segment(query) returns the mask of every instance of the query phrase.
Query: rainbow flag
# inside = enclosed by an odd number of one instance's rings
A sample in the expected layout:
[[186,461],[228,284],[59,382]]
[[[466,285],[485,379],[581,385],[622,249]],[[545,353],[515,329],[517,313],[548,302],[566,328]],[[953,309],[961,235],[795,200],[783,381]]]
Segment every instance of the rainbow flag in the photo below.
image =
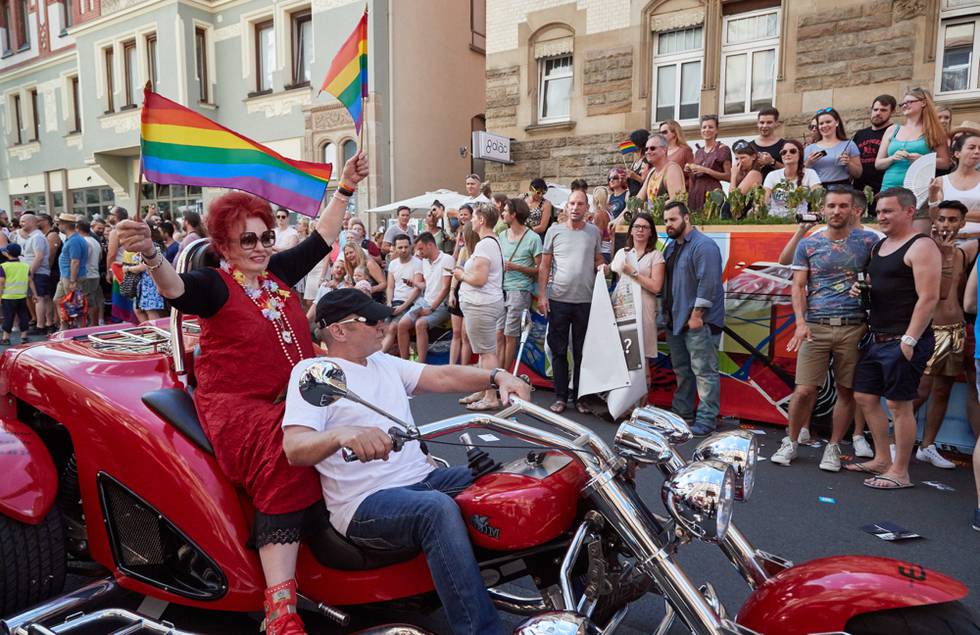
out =
[[326,92],[337,98],[349,112],[355,124],[355,129],[359,135],[363,120],[363,98],[368,97],[368,81],[367,42],[368,22],[367,8],[354,30],[341,47],[333,61],[319,92]]
[[632,141],[628,140],[619,144],[619,152],[622,154],[629,154],[637,151],[638,148]]
[[292,160],[146,88],[141,121],[141,156],[143,173],[148,181],[160,184],[179,184],[239,189],[259,196],[275,204],[312,217],[317,216],[331,173],[332,165]]

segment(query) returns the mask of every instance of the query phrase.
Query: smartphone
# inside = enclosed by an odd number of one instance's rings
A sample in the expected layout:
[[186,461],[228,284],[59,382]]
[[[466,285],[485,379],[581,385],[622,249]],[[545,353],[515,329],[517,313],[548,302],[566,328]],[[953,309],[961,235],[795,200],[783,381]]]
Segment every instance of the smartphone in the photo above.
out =
[[827,152],[824,150],[817,150],[819,151],[813,153],[810,157],[822,158],[826,156]]

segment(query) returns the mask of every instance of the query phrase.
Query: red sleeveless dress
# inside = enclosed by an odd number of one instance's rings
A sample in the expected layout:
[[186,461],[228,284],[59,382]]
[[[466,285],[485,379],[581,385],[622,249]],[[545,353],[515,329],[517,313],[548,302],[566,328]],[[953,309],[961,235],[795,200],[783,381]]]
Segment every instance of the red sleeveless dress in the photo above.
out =
[[[273,403],[286,388],[292,368],[283,351],[274,323],[265,318],[240,285],[226,271],[218,270],[228,290],[228,299],[220,310],[210,318],[201,319],[200,357],[195,364],[196,383],[195,400],[199,417],[222,469],[231,482],[245,491],[258,511],[268,514],[282,514],[302,510],[317,502],[322,495],[318,475],[313,467],[290,466],[283,451],[283,437],[281,425],[286,403]],[[285,303],[284,316],[291,326],[294,342],[286,344],[294,363],[315,355],[306,316],[296,293],[292,291]],[[283,289],[288,287],[270,274]]]

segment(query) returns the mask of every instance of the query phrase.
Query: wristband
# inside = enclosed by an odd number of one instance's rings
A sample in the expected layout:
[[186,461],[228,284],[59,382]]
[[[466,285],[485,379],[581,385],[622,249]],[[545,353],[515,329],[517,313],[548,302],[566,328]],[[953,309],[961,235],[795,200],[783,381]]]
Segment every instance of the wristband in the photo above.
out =
[[906,334],[901,337],[901,343],[905,344],[911,347],[915,347],[918,341],[918,339]]
[[339,194],[347,198],[349,198],[354,194],[354,190],[348,189],[342,185],[336,190],[335,194]]
[[504,369],[498,367],[494,369],[490,372],[490,387],[494,388],[498,388],[499,386],[496,381],[496,376],[497,378],[498,373],[502,372],[507,373]]

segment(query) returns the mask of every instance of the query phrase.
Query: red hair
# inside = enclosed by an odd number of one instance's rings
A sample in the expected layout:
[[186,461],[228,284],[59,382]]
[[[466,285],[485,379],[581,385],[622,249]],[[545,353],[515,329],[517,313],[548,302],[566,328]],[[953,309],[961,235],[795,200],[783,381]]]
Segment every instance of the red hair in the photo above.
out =
[[248,218],[256,217],[261,219],[269,230],[274,224],[272,211],[268,202],[255,196],[242,192],[235,191],[223,195],[216,199],[210,204],[207,222],[207,230],[212,240],[212,246],[221,254],[226,253],[228,248],[237,237],[230,235],[236,228],[245,224]]

